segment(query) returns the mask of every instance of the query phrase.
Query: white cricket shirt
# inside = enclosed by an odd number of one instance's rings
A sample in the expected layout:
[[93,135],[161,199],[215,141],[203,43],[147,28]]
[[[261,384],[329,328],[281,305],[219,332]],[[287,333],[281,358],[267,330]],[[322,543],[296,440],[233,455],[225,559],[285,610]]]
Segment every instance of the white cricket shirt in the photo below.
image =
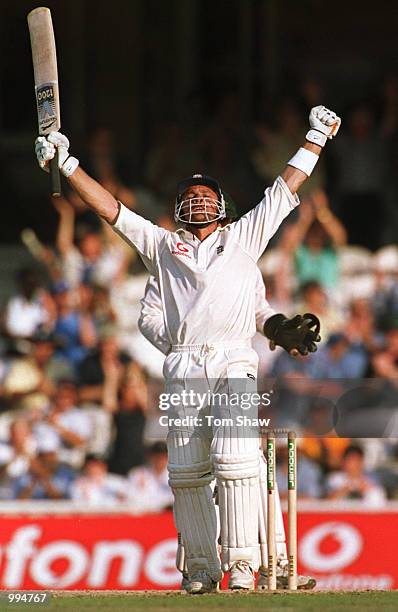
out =
[[123,206],[113,229],[128,243],[137,249],[150,273],[156,277],[159,287],[166,331],[171,344],[217,344],[248,341],[256,331],[255,305],[256,297],[257,261],[283,220],[299,203],[298,195],[293,195],[282,178],[278,177],[272,186],[265,191],[264,197],[258,205],[236,222],[216,230],[202,242],[186,229],[171,232],[157,226]]
[[[146,284],[145,294],[141,302],[141,311],[138,323],[139,328],[141,332],[148,341],[159,350],[166,355],[170,352],[171,346],[165,329],[163,309],[158,283],[154,276],[150,276]],[[259,333],[264,335],[264,325],[266,320],[275,314],[275,310],[270,305],[266,298],[266,292],[261,272],[257,266],[256,277],[255,304],[256,328]]]

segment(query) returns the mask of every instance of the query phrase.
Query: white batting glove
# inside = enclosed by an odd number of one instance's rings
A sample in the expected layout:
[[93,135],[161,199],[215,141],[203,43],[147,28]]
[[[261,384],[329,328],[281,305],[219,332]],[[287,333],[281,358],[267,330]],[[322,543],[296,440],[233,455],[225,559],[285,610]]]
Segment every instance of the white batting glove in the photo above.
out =
[[307,140],[322,147],[325,146],[327,139],[331,139],[336,135],[341,124],[341,119],[332,111],[321,105],[311,108],[309,117],[309,121],[311,128],[306,136]]
[[62,174],[67,177],[71,176],[78,166],[79,164],[79,160],[69,155],[69,141],[66,136],[58,132],[52,132],[46,137],[38,137],[35,142],[35,152],[40,167],[47,172],[49,172],[49,161],[54,158],[57,150],[58,150],[58,165]]

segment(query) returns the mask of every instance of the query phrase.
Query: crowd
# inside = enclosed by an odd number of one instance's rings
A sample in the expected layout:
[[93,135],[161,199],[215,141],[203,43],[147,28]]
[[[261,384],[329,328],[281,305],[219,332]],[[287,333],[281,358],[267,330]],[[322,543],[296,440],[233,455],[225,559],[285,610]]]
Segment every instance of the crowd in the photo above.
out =
[[[52,245],[42,244],[33,231],[24,232],[23,241],[32,254],[32,265],[18,270],[14,292],[3,306],[0,341],[0,500],[37,499],[71,499],[88,505],[127,502],[138,512],[159,511],[172,506],[172,495],[167,483],[167,452],[164,442],[166,431],[159,426],[158,395],[162,387],[161,375],[163,356],[139,333],[138,320],[148,274],[139,258],[110,228],[84,207],[77,196],[66,191],[66,195],[52,202],[58,216],[58,229]],[[269,300],[276,311],[288,314],[312,312],[321,320],[322,342],[316,355],[295,359],[279,349],[271,353],[264,337],[257,334],[253,341],[260,358],[259,386],[272,379],[277,391],[277,424],[299,431],[299,497],[309,499],[360,499],[373,506],[398,498],[398,439],[393,435],[398,373],[398,246],[394,244],[398,223],[394,207],[397,196],[394,175],[398,82],[391,76],[386,81],[377,113],[366,101],[353,106],[346,115],[344,130],[301,194],[302,205],[284,224],[259,262]],[[217,177],[238,202],[242,213],[257,201],[263,185],[268,184],[299,145],[306,130],[300,106],[288,99],[279,105],[276,122],[259,122],[251,135],[243,134],[236,118],[236,97],[228,96],[221,102],[207,131],[193,138],[173,122],[162,127],[148,157],[144,184],[129,186],[120,179],[118,161],[109,131],[98,129],[91,141],[86,168],[128,206],[166,228],[172,229],[173,194],[177,180],[197,169]],[[360,411],[358,420],[378,421],[374,429],[358,428],[347,418],[333,422],[332,398],[341,397],[347,390],[347,381],[378,381],[366,396],[366,418]],[[287,454],[282,444],[278,452],[278,477],[281,495],[286,495]],[[321,94],[318,84],[308,82],[303,89],[303,100],[311,106]],[[313,433],[329,419],[325,437]]]

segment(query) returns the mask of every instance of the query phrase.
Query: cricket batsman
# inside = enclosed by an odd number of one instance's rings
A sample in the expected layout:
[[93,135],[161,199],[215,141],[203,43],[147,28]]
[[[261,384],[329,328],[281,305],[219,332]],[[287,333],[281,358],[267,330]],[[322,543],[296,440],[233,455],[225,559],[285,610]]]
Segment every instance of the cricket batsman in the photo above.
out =
[[[211,425],[213,405],[199,406],[197,402],[187,406],[183,399],[192,387],[209,388],[213,396],[229,396],[255,391],[258,357],[250,344],[256,328],[255,306],[256,263],[283,220],[299,203],[296,192],[312,171],[327,140],[336,135],[341,122],[335,113],[318,105],[310,111],[310,127],[303,145],[289,161],[284,171],[266,191],[259,204],[236,222],[222,228],[221,222],[225,216],[225,202],[217,181],[196,174],[179,183],[174,217],[185,226],[178,232],[171,232],[157,226],[128,209],[81,169],[77,159],[69,155],[69,140],[57,131],[36,140],[36,154],[40,166],[45,170],[57,151],[60,170],[85,203],[111,225],[126,242],[136,248],[151,275],[155,277],[159,285],[166,330],[171,349],[165,360],[163,372],[168,396],[182,399],[169,410],[168,450],[169,454],[169,481],[175,497],[174,511],[176,526],[184,541],[191,594],[216,591],[224,570],[230,572],[229,585],[250,590],[254,588],[254,573],[259,566],[258,520],[259,436],[252,429],[243,431],[236,425],[222,425],[237,415],[230,402],[217,406],[220,425]],[[216,544],[217,522],[210,484],[214,475],[217,481],[221,535],[221,565]],[[265,331],[271,342],[280,343],[286,320],[282,315]],[[187,419],[198,420],[198,425],[181,425]]]
[[[161,297],[158,284],[155,277],[149,277],[146,287],[144,297],[141,301],[141,311],[138,324],[141,331],[148,341],[166,356],[171,350],[171,346],[166,334]],[[291,353],[295,351],[299,354],[304,355],[308,352],[315,352],[317,348],[316,343],[320,341],[319,330],[319,321],[315,315],[307,313],[303,316],[297,315],[290,320],[285,318],[285,332],[279,340],[287,351]],[[260,449],[259,516],[260,566],[257,582],[257,590],[267,590],[267,568],[268,558],[266,534],[267,501],[266,496],[266,465],[264,453]],[[276,485],[276,536],[277,558],[277,589],[288,589],[288,565],[285,532],[278,489]],[[268,320],[267,328],[280,320],[280,316],[273,310],[266,298],[266,292],[261,272],[257,267],[255,294],[255,307],[256,329],[260,334],[265,334],[265,325]],[[176,564],[182,575],[181,589],[190,591],[190,582],[185,562],[185,550],[181,535],[178,533],[178,544]],[[237,212],[234,203],[228,195],[224,192],[226,218],[220,223],[224,226],[236,220]],[[315,579],[309,576],[299,575],[297,579],[299,589],[306,590],[312,589],[316,584]],[[235,580],[233,587],[237,588],[238,584]]]

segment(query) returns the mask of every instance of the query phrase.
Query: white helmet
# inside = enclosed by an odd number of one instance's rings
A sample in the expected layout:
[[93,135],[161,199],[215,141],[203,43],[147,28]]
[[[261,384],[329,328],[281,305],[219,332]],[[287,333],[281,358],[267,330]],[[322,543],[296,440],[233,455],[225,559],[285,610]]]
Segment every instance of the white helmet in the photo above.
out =
[[[224,219],[226,215],[225,210],[225,203],[223,194],[217,181],[209,176],[199,174],[196,174],[183,180],[178,183],[174,217],[175,221],[179,221],[188,225],[193,224],[204,225],[213,221]],[[191,198],[183,200],[183,193],[190,187],[199,185],[208,187],[218,194],[218,201],[213,198],[204,197]],[[205,221],[192,221],[193,209],[199,202],[203,203],[203,213],[206,217]],[[216,217],[214,215],[214,205],[216,205],[217,211]]]

